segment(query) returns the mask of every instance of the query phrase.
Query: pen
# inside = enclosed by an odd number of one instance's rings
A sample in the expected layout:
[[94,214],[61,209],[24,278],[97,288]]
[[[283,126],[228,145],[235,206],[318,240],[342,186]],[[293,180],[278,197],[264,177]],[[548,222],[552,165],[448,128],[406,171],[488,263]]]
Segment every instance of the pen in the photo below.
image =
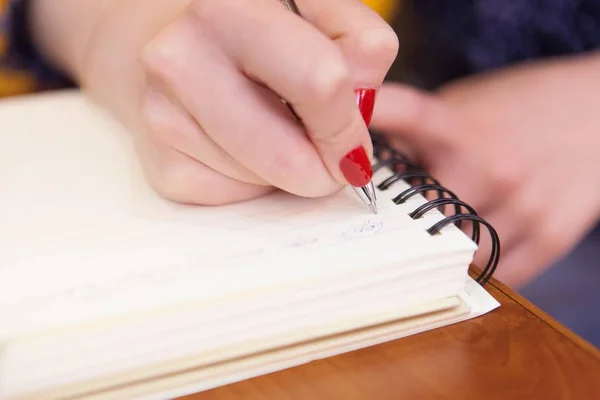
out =
[[[360,187],[351,186],[364,204],[368,206],[373,213],[377,214],[378,211],[376,203],[377,199],[376,194],[372,180],[368,180],[370,181],[364,186]],[[302,16],[298,7],[294,0],[280,0],[280,2],[290,10],[299,16],[302,17]],[[298,117],[294,110],[288,103],[284,101],[293,114],[298,118]]]

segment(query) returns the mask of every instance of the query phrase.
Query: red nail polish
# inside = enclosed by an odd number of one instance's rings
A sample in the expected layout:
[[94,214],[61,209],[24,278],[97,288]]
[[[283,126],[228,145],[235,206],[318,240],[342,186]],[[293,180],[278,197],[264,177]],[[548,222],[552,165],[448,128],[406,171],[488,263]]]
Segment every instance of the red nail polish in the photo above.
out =
[[357,100],[358,106],[365,122],[368,127],[370,124],[374,109],[376,93],[376,89],[357,89],[355,92],[357,96]]
[[348,153],[340,162],[340,168],[348,183],[355,187],[362,187],[368,184],[372,177],[372,170],[371,163],[364,148],[359,146]]

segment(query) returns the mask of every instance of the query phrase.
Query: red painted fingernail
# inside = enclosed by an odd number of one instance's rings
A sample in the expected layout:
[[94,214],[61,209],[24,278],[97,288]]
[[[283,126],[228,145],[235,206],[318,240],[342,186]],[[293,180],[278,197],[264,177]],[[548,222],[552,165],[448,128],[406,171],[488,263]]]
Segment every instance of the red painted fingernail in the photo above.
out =
[[358,106],[365,122],[368,127],[370,124],[374,109],[376,94],[376,89],[357,89],[355,92],[357,96],[357,100]]
[[372,177],[372,170],[371,163],[363,146],[359,146],[348,153],[340,162],[340,168],[348,183],[355,187],[362,187],[368,184]]

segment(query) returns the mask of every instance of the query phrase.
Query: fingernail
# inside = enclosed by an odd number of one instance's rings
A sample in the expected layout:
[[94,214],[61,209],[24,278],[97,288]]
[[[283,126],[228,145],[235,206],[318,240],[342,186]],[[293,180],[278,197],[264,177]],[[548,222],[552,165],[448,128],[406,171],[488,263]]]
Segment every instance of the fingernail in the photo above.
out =
[[362,115],[366,125],[369,126],[370,124],[374,109],[376,94],[376,90],[371,88],[372,89],[357,89],[355,92],[357,96],[357,101],[359,109]]
[[368,184],[372,177],[372,170],[371,163],[363,146],[359,146],[351,151],[345,156],[344,156],[340,162],[340,168],[345,178],[349,184],[355,187],[362,187]]

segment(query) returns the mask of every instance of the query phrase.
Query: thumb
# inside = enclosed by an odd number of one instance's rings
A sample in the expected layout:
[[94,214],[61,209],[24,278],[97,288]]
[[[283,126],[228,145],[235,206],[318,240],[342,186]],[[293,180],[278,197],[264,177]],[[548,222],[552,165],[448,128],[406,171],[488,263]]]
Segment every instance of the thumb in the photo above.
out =
[[453,116],[448,107],[440,99],[429,93],[398,83],[386,83],[381,88],[378,97],[378,102],[372,118],[371,127],[375,130],[383,133],[392,143],[401,147],[410,155],[415,153],[420,157],[424,157],[447,144],[454,125]]

